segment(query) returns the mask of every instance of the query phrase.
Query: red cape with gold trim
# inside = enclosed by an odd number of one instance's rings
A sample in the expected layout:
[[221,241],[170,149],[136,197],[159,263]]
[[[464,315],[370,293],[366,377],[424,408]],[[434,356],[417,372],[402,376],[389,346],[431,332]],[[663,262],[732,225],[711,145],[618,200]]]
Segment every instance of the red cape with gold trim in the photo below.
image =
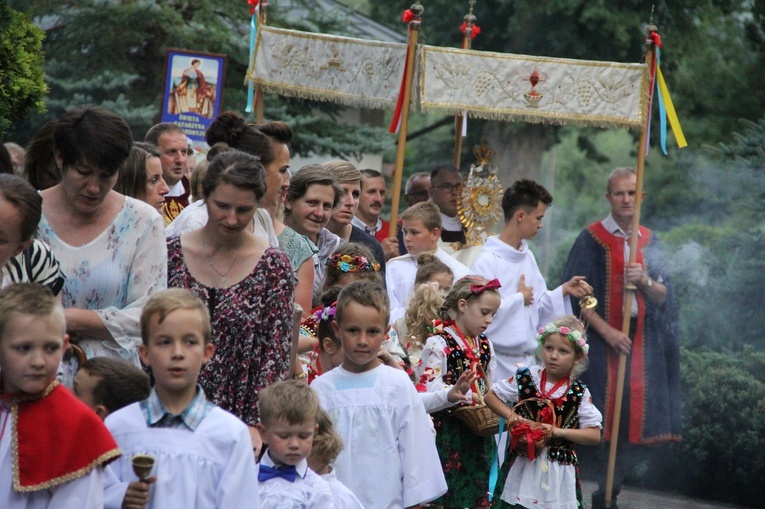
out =
[[104,465],[121,455],[114,439],[96,414],[55,380],[40,397],[16,397],[12,395],[2,395],[3,404],[10,408],[11,420],[14,491],[19,492],[28,492],[47,489],[83,477],[95,468]]

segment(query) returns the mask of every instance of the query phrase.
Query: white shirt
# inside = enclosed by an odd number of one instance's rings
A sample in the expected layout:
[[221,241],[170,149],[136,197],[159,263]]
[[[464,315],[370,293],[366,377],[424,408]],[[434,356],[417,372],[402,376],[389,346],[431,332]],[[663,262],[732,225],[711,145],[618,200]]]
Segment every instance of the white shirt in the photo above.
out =
[[373,236],[382,228],[382,221],[378,216],[375,226],[371,228],[357,216],[354,216],[351,222],[351,224],[361,229],[367,233]]
[[168,197],[175,197],[183,195],[186,191],[182,180],[180,180],[172,186],[168,186],[170,191],[165,195]]
[[[536,337],[538,327],[572,312],[569,297],[563,298],[562,285],[553,290],[548,290],[534,257],[525,240],[521,242],[519,250],[500,240],[496,235],[488,239],[482,251],[472,266],[472,271],[488,279],[498,279],[502,286],[499,290],[502,300],[501,305],[492,323],[486,331],[486,335],[490,338],[497,354],[497,380],[512,377],[519,366],[527,366],[532,363],[537,346]],[[518,290],[521,275],[525,275],[525,285],[533,288],[534,298],[531,305],[525,306],[523,296]]]
[[[280,477],[275,477],[263,482],[258,482],[259,488],[260,505],[261,509],[325,509],[344,508],[344,506],[334,505],[330,484],[320,476],[308,468],[307,462],[304,458],[295,467],[298,473],[293,483]],[[275,465],[268,452],[261,459],[261,465],[274,467]]]
[[458,216],[451,217],[444,214],[440,213],[442,224],[442,229],[448,231],[463,231],[463,226],[460,221]]
[[150,488],[150,499],[147,509],[162,509],[175,507],[187,509],[259,509],[257,471],[248,429],[242,421],[218,407],[213,408],[198,425],[197,429],[149,428],[138,403],[134,403],[109,415],[104,421],[124,455],[107,465],[104,486],[105,509],[120,509],[129,483],[138,480],[132,470],[131,459],[134,454],[148,454],[155,457],[156,461],[152,474],[158,479]]
[[[417,256],[407,254],[388,260],[386,267],[386,287],[390,302],[390,324],[394,323],[405,314],[409,300],[414,292],[414,283],[417,271]],[[455,281],[474,272],[451,256],[439,247],[435,252],[435,256],[450,268],[453,272]]]
[[337,478],[352,491],[367,509],[384,509],[408,507],[426,503],[446,493],[447,487],[436,448],[432,424],[407,374],[401,370],[381,365],[363,373],[351,373],[340,366],[315,379],[311,386],[316,390],[323,408],[329,413],[336,430],[343,440],[345,447],[334,464]]
[[355,495],[344,485],[338,480],[333,469],[331,469],[330,472],[321,476],[323,479],[329,483],[334,504],[337,509],[364,509],[364,507]]

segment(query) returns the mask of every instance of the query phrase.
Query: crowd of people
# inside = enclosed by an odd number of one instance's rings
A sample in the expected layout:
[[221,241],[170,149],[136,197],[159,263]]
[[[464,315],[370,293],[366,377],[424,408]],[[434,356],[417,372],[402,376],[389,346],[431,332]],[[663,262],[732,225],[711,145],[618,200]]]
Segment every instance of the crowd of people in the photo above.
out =
[[[283,122],[252,124],[233,111],[219,115],[205,134],[210,150],[195,162],[189,139],[177,124],[157,123],[137,142],[123,118],[97,106],[74,109],[42,127],[25,149],[9,145],[0,178],[0,504],[9,508],[299,508],[510,507],[568,509],[582,507],[580,470],[600,482],[592,507],[605,507],[605,441],[610,441],[618,356],[629,355],[614,496],[645,446],[680,439],[678,332],[674,294],[655,234],[641,226],[636,262],[628,263],[637,178],[633,169],[615,168],[605,186],[612,213],[583,230],[570,252],[562,284],[549,290],[528,243],[539,231],[553,196],[536,181],[518,180],[502,196],[504,227],[489,239],[469,267],[450,254],[466,237],[456,209],[463,185],[460,169],[448,165],[412,175],[405,184],[406,209],[393,227],[382,217],[387,188],[384,174],[339,159],[290,171],[291,128]],[[479,413],[500,418],[498,430],[479,430],[473,425]],[[621,329],[626,291],[634,292],[629,334]],[[598,309],[580,309],[579,299],[595,295]],[[579,460],[574,444],[597,446]]]

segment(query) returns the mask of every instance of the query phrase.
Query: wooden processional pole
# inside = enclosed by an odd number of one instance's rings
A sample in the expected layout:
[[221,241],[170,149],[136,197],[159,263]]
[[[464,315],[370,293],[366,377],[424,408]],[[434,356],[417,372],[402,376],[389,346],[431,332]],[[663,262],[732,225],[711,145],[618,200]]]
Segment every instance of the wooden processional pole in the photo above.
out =
[[[640,135],[637,161],[636,176],[635,208],[631,228],[629,263],[635,263],[637,258],[640,220],[643,191],[644,169],[652,102],[651,97],[654,84],[653,65],[655,57],[655,47],[652,35],[658,31],[655,25],[650,24],[645,27],[646,35],[646,54],[645,61],[650,74],[648,82],[648,101],[645,122]],[[618,367],[615,400],[613,412],[611,436],[605,494],[605,508],[611,508],[619,433],[621,413],[627,363],[627,355],[620,352]],[[631,284],[625,284],[626,295],[624,305],[622,331],[625,335],[629,334],[630,329],[632,301],[637,287]]]
[[[462,130],[463,132],[464,116],[458,113],[455,117],[455,131],[454,154],[453,164],[456,168],[460,168],[463,137]],[[473,34],[476,18],[473,14],[473,7],[476,0],[469,0],[470,7],[468,14],[464,16],[465,27],[462,44],[462,49],[471,49]]]
[[416,3],[411,6],[413,18],[410,22],[408,33],[408,46],[406,58],[403,98],[397,144],[394,178],[390,219],[389,236],[396,237],[397,223],[403,173],[411,95],[412,80],[414,73],[415,58],[418,44],[419,32],[421,21],[421,15],[424,10],[422,4]]

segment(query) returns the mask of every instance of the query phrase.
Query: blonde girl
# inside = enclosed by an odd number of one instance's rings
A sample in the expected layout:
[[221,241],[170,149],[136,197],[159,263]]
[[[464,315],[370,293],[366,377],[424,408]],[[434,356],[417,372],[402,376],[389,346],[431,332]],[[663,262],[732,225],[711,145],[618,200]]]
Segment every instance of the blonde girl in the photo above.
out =
[[[436,333],[427,339],[422,355],[419,374],[429,392],[442,391],[444,386],[454,383],[465,373],[481,370],[490,377],[496,366],[496,359],[490,342],[484,333],[499,308],[501,300],[498,290],[501,286],[497,280],[489,281],[479,276],[467,276],[458,280],[451,289],[443,304],[443,320],[437,327]],[[432,413],[437,434],[436,443],[449,491],[433,503],[447,507],[479,507],[488,505],[487,496],[489,472],[494,451],[493,438],[474,435],[466,425],[452,415],[452,409]],[[472,386],[484,394],[487,389],[482,379]]]
[[[589,390],[576,378],[586,367],[589,347],[582,324],[574,316],[566,315],[541,328],[537,336],[540,365],[519,369],[512,379],[498,381],[486,397],[486,403],[495,413],[507,419],[509,427],[518,426],[510,436],[523,435],[526,421],[542,422],[549,429],[554,421],[551,441],[538,452],[533,448],[513,447],[513,440],[509,440],[511,449],[500,473],[500,481],[494,494],[501,495],[500,507],[513,507],[563,509],[575,509],[581,506],[581,490],[574,444],[595,445],[600,441],[601,415],[592,402]],[[526,402],[515,411],[511,411],[512,405],[530,398],[536,398]],[[548,401],[552,403],[554,415],[550,414]]]

